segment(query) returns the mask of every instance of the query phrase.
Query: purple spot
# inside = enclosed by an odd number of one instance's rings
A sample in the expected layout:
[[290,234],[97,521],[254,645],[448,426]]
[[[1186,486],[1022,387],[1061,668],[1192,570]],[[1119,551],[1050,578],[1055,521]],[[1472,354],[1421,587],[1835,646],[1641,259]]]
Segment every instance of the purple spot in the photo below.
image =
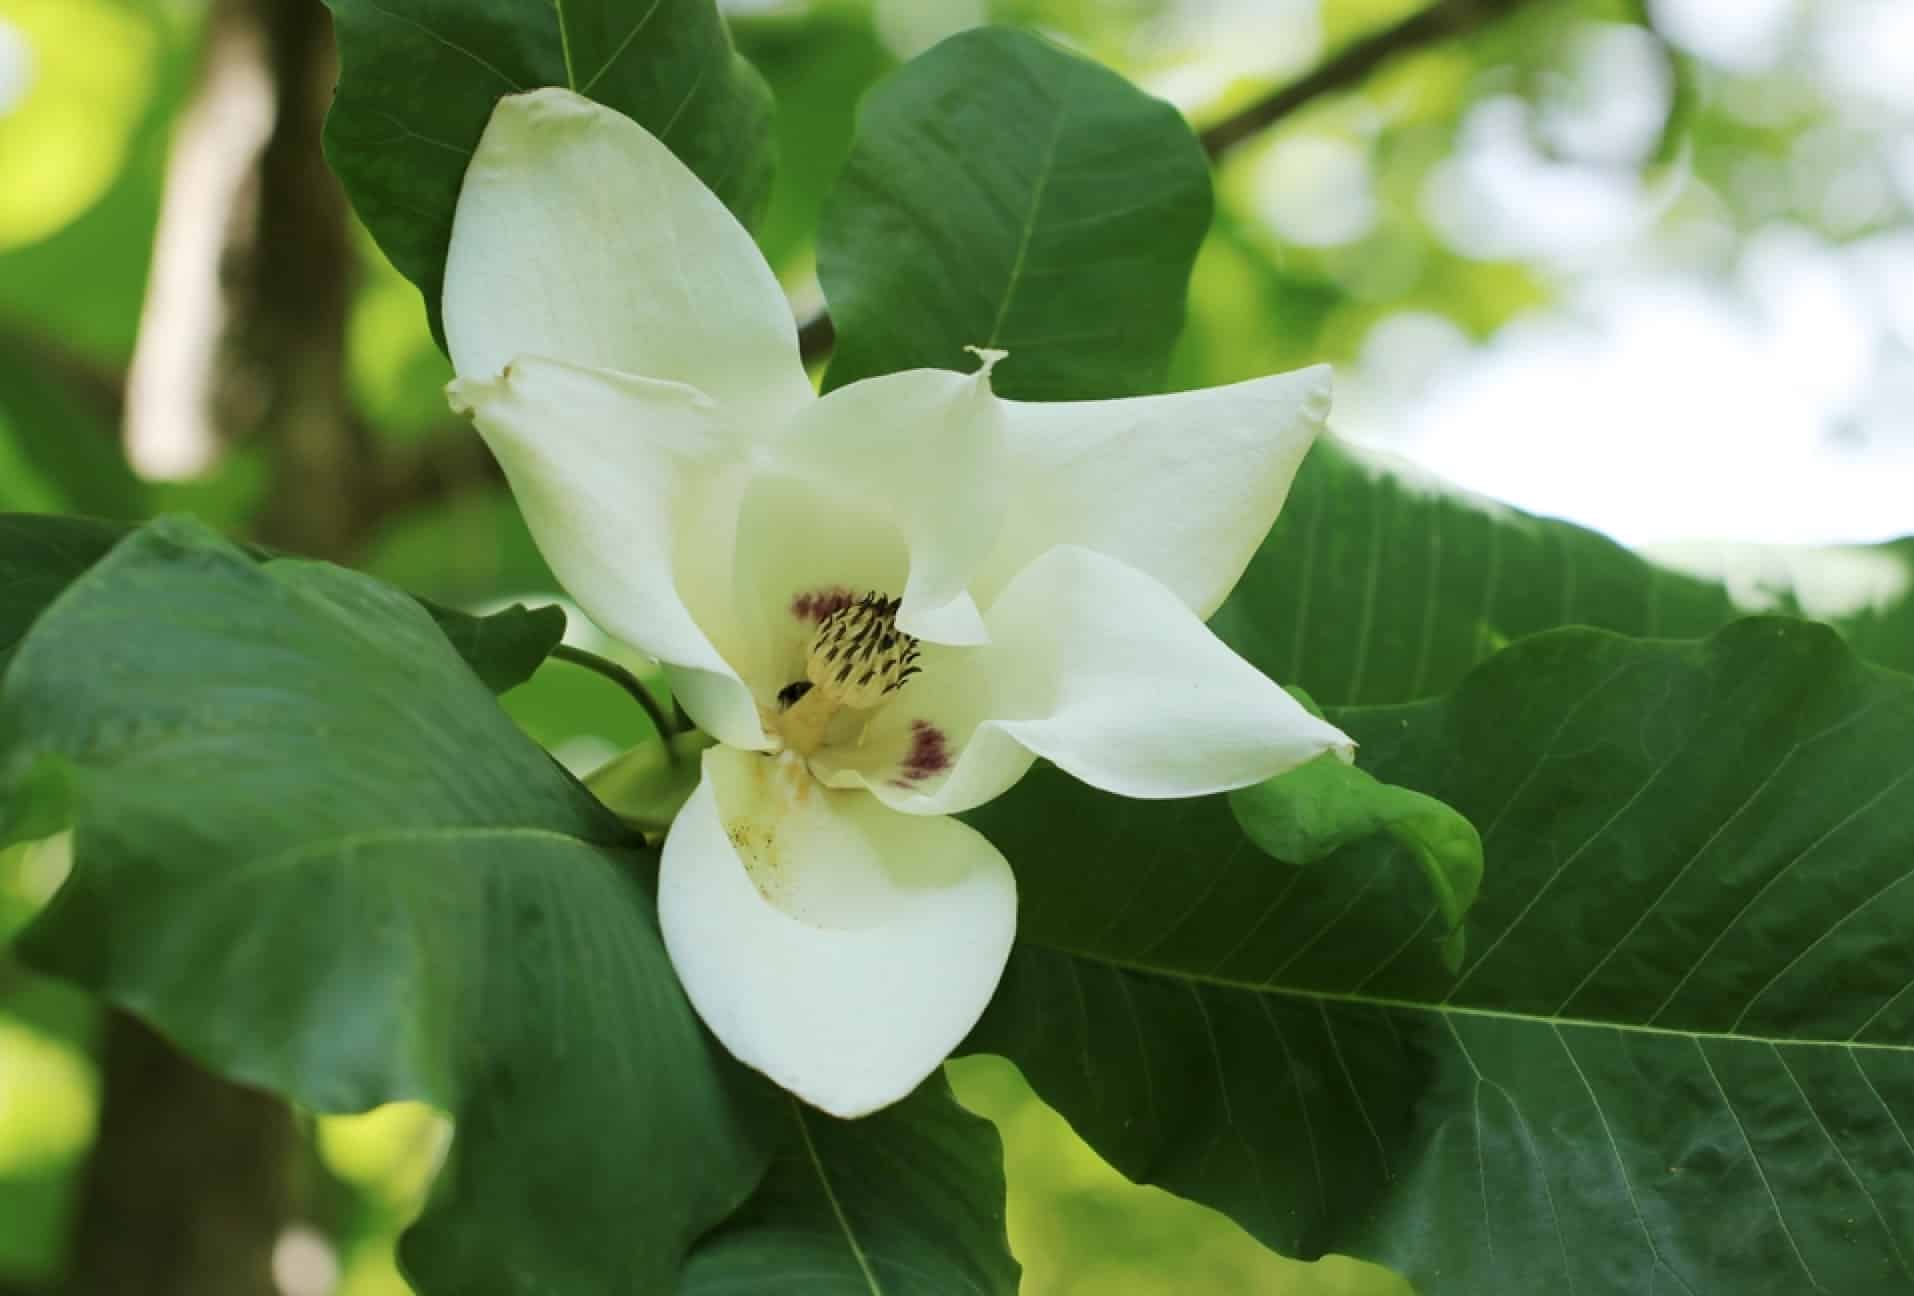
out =
[[832,586],[799,593],[792,601],[790,608],[791,614],[799,620],[819,624],[835,613],[852,605],[856,598],[854,592],[843,586]]
[[901,784],[908,787],[949,769],[952,763],[947,741],[941,730],[923,719],[916,719],[911,722],[912,745],[901,763],[899,771]]

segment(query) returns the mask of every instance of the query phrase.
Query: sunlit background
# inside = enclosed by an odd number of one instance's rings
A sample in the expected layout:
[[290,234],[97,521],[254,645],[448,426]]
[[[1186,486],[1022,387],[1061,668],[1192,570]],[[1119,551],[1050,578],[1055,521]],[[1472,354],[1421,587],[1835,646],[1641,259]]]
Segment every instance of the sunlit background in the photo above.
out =
[[[1914,532],[1914,5],[1905,0],[1534,0],[1478,33],[1399,57],[1349,91],[1322,97],[1230,156],[1218,173],[1219,220],[1200,261],[1174,385],[1201,386],[1325,359],[1339,367],[1336,430],[1489,497],[1590,525],[1687,567],[1732,563],[1757,598],[1741,541],[1832,546],[1820,559],[1770,557],[1797,583],[1838,570],[1829,610],[1906,591],[1907,570],[1840,547]],[[246,392],[227,377],[225,262],[275,116],[274,88],[255,47],[223,36],[201,0],[0,0],[0,509],[139,515],[185,507],[236,533],[254,527],[270,496],[264,447],[246,437]],[[1420,6],[1398,0],[824,0],[730,5],[739,40],[780,94],[783,179],[761,237],[802,313],[818,304],[808,236],[847,145],[856,95],[885,70],[962,26],[995,19],[1039,27],[1209,122]],[[1388,1293],[1395,1284],[1344,1260],[1303,1267],[1265,1254],[1220,1215],[1121,1182],[999,1062],[976,1058],[952,1066],[961,1097],[1005,1135],[1013,1242],[1031,1293]],[[98,1017],[85,1001],[0,959],[0,1283],[57,1276],[99,1111]],[[282,1237],[274,1268],[286,1296],[400,1294],[391,1240],[418,1206],[450,1133],[429,1111],[401,1107],[309,1123],[325,1182],[308,1223]],[[351,539],[357,562],[422,593],[475,606],[554,591],[507,499],[477,477],[439,484]],[[447,377],[415,293],[355,230],[357,267],[344,360],[351,405],[377,442],[400,456],[458,435],[437,390]],[[602,682],[551,668],[506,700],[515,717],[576,768],[587,768],[645,732]],[[27,919],[65,868],[56,845],[0,855],[0,940]]]

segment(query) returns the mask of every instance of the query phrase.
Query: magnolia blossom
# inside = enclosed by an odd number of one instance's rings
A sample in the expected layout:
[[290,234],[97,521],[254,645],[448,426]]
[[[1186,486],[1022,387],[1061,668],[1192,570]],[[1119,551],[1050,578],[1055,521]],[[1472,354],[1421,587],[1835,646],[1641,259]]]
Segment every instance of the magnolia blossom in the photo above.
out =
[[442,317],[458,377],[448,391],[499,459],[538,543],[566,591],[608,632],[662,662],[684,710],[718,742],[664,844],[657,902],[668,954],[701,1018],[732,1053],[815,1106],[848,1118],[909,1094],[968,1033],[992,994],[1012,945],[1017,897],[1008,863],[982,835],[953,817],[1007,791],[1040,756],[1093,786],[1133,798],[1187,797],[1249,785],[1349,742],[1223,645],[1205,626],[1268,530],[1328,407],[1326,368],[1165,397],[1033,405],[996,398],[988,376],[1002,353],[980,349],[975,373],[914,369],[817,395],[805,372],[787,299],[747,232],[663,143],[627,118],[565,91],[543,90],[500,102],[464,178],[448,259]]

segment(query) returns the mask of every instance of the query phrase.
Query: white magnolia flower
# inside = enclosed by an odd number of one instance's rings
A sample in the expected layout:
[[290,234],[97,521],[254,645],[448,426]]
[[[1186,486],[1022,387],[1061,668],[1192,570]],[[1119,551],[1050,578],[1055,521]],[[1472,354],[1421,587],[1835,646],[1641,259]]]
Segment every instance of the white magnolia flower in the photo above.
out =
[[1014,938],[1016,898],[1010,868],[986,839],[953,817],[1008,790],[1040,756],[1094,786],[1129,797],[1182,797],[1239,788],[1349,743],[1218,641],[1205,626],[1268,530],[1328,407],[1326,368],[1165,397],[1036,405],[994,397],[987,350],[975,374],[920,369],[860,382],[818,398],[801,364],[788,301],[747,233],[660,141],[626,118],[565,91],[543,90],[501,101],[465,176],[448,257],[443,316],[457,378],[449,392],[498,457],[541,549],[566,590],[609,632],[664,662],[684,709],[721,744],[704,754],[702,782],[667,835],[659,880],[660,925],[673,963],[700,1016],[734,1055],[824,1111],[854,1117],[906,1096],[963,1039],[992,995]]

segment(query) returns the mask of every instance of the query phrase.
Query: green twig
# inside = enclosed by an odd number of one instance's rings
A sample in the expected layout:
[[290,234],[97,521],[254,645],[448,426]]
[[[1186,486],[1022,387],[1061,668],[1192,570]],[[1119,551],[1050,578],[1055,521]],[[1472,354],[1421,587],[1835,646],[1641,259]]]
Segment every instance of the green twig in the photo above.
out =
[[617,663],[576,647],[561,643],[552,650],[551,657],[588,669],[614,682],[634,698],[645,711],[661,738],[668,739],[677,731],[658,700],[632,672]]

